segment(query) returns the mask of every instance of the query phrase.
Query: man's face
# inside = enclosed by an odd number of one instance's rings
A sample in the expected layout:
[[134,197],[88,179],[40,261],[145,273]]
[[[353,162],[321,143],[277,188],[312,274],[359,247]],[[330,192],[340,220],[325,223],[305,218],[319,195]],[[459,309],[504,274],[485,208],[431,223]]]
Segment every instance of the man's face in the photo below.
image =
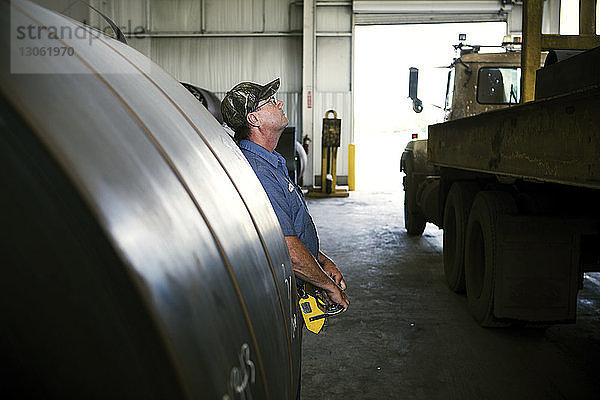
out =
[[260,101],[255,112],[261,127],[276,131],[282,131],[288,124],[288,120],[283,109],[283,101],[277,100],[273,96],[268,99]]

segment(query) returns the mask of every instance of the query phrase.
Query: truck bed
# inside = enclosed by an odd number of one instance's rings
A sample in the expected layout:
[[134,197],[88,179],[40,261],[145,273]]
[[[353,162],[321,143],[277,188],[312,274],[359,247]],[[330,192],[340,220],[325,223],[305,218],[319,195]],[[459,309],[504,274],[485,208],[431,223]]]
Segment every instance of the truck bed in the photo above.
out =
[[492,111],[474,116],[429,126],[428,141],[428,161],[437,166],[486,173],[535,181],[556,183],[589,188],[600,188],[600,85],[573,93],[544,100],[516,105],[507,109]]

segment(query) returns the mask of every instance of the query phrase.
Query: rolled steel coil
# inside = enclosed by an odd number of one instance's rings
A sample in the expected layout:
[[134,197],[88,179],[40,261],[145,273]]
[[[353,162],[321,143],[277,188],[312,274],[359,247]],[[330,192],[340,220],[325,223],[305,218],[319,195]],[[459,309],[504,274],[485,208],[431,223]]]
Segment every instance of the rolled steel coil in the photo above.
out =
[[[2,35],[0,73],[0,170],[2,226],[0,281],[0,350],[3,355],[2,391],[19,397],[62,398],[122,398],[295,399],[299,370],[299,337],[295,283],[287,249],[277,219],[260,184],[242,153],[212,115],[176,80],[137,51],[90,28],[27,1],[0,1],[1,26],[11,27],[11,36]],[[72,55],[25,57],[21,47],[73,48]],[[49,34],[54,28],[78,31],[80,35]],[[29,35],[28,26],[40,35]]]

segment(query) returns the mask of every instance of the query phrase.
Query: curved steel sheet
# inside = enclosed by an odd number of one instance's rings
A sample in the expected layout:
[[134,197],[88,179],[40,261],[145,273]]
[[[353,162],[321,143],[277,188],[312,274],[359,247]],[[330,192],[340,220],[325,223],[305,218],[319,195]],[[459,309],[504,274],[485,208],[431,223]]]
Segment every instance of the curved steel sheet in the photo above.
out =
[[[174,79],[135,50],[107,37],[99,37],[93,40],[43,37],[35,38],[35,46],[70,45],[76,52],[70,59],[48,57],[40,60],[49,73],[36,75],[10,74],[5,63],[1,65],[0,88],[5,99],[16,109],[30,130],[13,138],[19,146],[39,147],[55,165],[52,170],[73,188],[65,191],[64,198],[80,198],[82,206],[107,244],[105,250],[118,261],[105,265],[111,274],[122,275],[129,285],[127,291],[112,293],[115,301],[139,302],[152,328],[141,331],[140,324],[124,327],[112,320],[114,330],[127,330],[131,337],[148,336],[161,345],[155,351],[170,362],[143,368],[168,371],[175,378],[165,388],[176,386],[185,397],[234,398],[246,390],[258,398],[294,398],[298,379],[299,345],[296,317],[294,280],[287,250],[277,220],[258,181],[242,154],[216,120]],[[73,22],[26,1],[13,1],[10,13],[17,25],[78,27]],[[14,328],[15,334],[4,334],[23,348],[37,340],[51,348],[63,346],[59,335],[40,339],[35,320],[28,320],[26,329]],[[83,373],[62,366],[53,371],[51,362],[33,366],[51,377],[58,393]],[[76,263],[94,262],[76,257],[76,251],[64,266],[66,276],[77,284]],[[81,345],[82,352],[71,355],[80,365],[83,357],[103,358],[95,349]],[[132,361],[131,353],[105,353],[133,369],[141,367]],[[75,336],[68,322],[60,326],[49,325],[67,339]],[[90,330],[82,330],[97,342],[113,343],[115,339]],[[2,37],[2,52],[15,57],[18,50]],[[109,320],[110,310],[94,314],[99,325]],[[55,271],[57,263],[27,266],[33,269]],[[10,265],[2,268],[4,282],[15,279]],[[3,21],[7,27],[8,4],[1,3]],[[45,299],[33,294],[30,302],[39,307]],[[26,170],[38,168],[18,159],[16,163]],[[16,317],[1,322],[3,326],[19,325]],[[65,64],[82,74],[62,74]],[[80,247],[90,246],[82,232]],[[36,224],[45,226],[49,219],[41,217]],[[55,238],[57,251],[66,244]],[[26,201],[21,206],[37,209]],[[40,232],[36,240],[48,239]],[[54,207],[56,214],[66,210]]]
[[[255,189],[261,185],[254,172],[250,169],[246,159],[229,136],[209,114],[194,112],[198,107],[197,101],[185,92],[180,90],[176,82],[165,72],[162,70],[142,71],[155,86],[161,88],[162,92],[180,112],[219,161],[236,188],[248,210],[268,252],[271,256],[273,272],[277,275],[277,279],[285,283],[282,294],[285,302],[286,318],[292,340],[292,348],[299,346],[297,338],[298,332],[298,321],[296,311],[297,300],[292,268],[285,243],[282,239],[280,228],[277,220],[272,218],[273,214],[271,207],[264,207],[265,202],[269,202],[264,191]],[[129,47],[114,45],[109,45],[138,68],[142,65],[144,56]],[[292,364],[296,366],[299,361],[294,350]],[[221,135],[210,135],[211,130],[219,131]]]

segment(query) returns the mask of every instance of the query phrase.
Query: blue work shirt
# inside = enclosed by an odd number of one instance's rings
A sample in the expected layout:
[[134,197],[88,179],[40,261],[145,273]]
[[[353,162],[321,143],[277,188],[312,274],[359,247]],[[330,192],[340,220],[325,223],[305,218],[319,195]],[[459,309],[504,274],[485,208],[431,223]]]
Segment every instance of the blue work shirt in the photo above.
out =
[[259,145],[249,140],[242,140],[238,145],[250,164],[262,185],[271,203],[282,229],[284,236],[297,236],[313,256],[318,260],[319,242],[315,226],[309,212],[303,195],[297,185],[292,182],[288,175],[285,158],[277,152],[271,152]]

